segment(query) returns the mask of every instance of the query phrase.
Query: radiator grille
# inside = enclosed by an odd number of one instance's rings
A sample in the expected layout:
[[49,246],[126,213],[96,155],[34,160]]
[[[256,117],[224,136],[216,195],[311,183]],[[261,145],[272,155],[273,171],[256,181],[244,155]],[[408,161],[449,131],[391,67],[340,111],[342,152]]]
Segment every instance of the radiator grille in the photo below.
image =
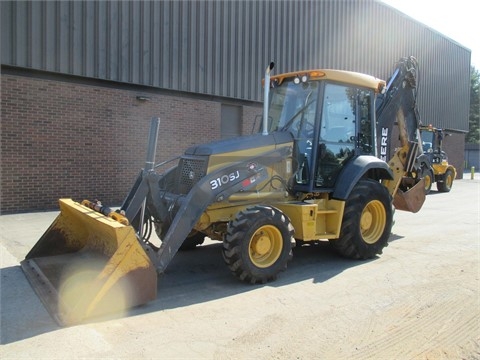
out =
[[179,174],[178,193],[183,194],[187,194],[198,181],[206,175],[207,160],[203,158],[196,158],[182,157],[179,164]]

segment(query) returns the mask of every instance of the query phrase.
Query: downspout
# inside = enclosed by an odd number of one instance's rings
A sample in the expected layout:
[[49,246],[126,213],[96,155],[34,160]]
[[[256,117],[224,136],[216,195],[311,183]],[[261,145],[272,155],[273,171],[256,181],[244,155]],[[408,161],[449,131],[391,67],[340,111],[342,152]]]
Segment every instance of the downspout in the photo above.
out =
[[263,115],[263,128],[262,135],[268,135],[268,103],[269,99],[270,79],[270,73],[274,66],[274,62],[271,62],[268,67],[267,67],[265,72],[264,87],[264,94]]

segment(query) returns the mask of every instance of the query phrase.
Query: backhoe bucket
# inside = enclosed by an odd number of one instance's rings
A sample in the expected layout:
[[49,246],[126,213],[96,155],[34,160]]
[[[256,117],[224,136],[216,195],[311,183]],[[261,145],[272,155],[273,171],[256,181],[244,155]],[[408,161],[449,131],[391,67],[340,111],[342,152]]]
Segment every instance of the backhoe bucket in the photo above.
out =
[[414,213],[418,212],[421,208],[426,198],[425,194],[425,190],[424,179],[422,178],[417,184],[405,192],[399,189],[395,195],[393,201],[395,208],[399,210],[408,211]]
[[137,238],[133,227],[123,225],[116,221],[69,199],[59,199],[60,214],[20,264],[27,278],[49,312],[60,325],[70,325],[82,322],[90,318],[118,312],[134,306],[146,303],[156,298],[157,280],[156,269]]

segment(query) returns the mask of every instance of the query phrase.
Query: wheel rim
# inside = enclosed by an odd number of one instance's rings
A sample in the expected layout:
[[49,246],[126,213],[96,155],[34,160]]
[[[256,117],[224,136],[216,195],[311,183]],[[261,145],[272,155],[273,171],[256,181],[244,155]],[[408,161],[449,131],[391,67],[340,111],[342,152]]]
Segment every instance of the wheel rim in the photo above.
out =
[[447,188],[451,188],[453,181],[453,177],[451,173],[448,173],[445,180],[445,185],[446,183]]
[[431,175],[426,175],[424,178],[425,185],[425,189],[426,191],[430,190],[432,184],[432,180],[430,176]]
[[373,200],[366,205],[362,213],[360,220],[360,228],[364,241],[369,244],[373,244],[377,242],[380,238],[385,228],[386,220],[386,212],[384,207],[382,203],[378,200]]
[[254,265],[260,268],[266,268],[274,264],[278,259],[282,251],[282,246],[283,242],[281,232],[274,226],[270,225],[266,225],[259,228],[253,235],[250,240],[249,247],[249,255],[250,259]]

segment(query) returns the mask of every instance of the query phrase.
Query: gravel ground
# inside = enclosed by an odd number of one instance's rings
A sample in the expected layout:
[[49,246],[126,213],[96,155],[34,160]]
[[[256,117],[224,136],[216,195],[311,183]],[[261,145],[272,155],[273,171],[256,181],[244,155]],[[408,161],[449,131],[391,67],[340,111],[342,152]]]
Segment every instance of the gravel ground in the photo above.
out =
[[467,172],[463,180],[456,180],[450,194],[432,191],[421,211],[417,214],[395,211],[395,224],[389,245],[381,256],[369,261],[354,261],[338,257],[327,244],[295,248],[292,263],[276,282],[257,286],[244,285],[232,277],[223,262],[220,243],[208,241],[194,251],[178,253],[158,284],[157,300],[112,318],[65,328],[59,327],[49,315],[23,275],[19,263],[56,216],[55,212],[0,216],[1,320],[0,359],[144,359],[473,359],[480,358],[480,289],[479,285],[480,243],[480,180],[477,172],[473,181]]

